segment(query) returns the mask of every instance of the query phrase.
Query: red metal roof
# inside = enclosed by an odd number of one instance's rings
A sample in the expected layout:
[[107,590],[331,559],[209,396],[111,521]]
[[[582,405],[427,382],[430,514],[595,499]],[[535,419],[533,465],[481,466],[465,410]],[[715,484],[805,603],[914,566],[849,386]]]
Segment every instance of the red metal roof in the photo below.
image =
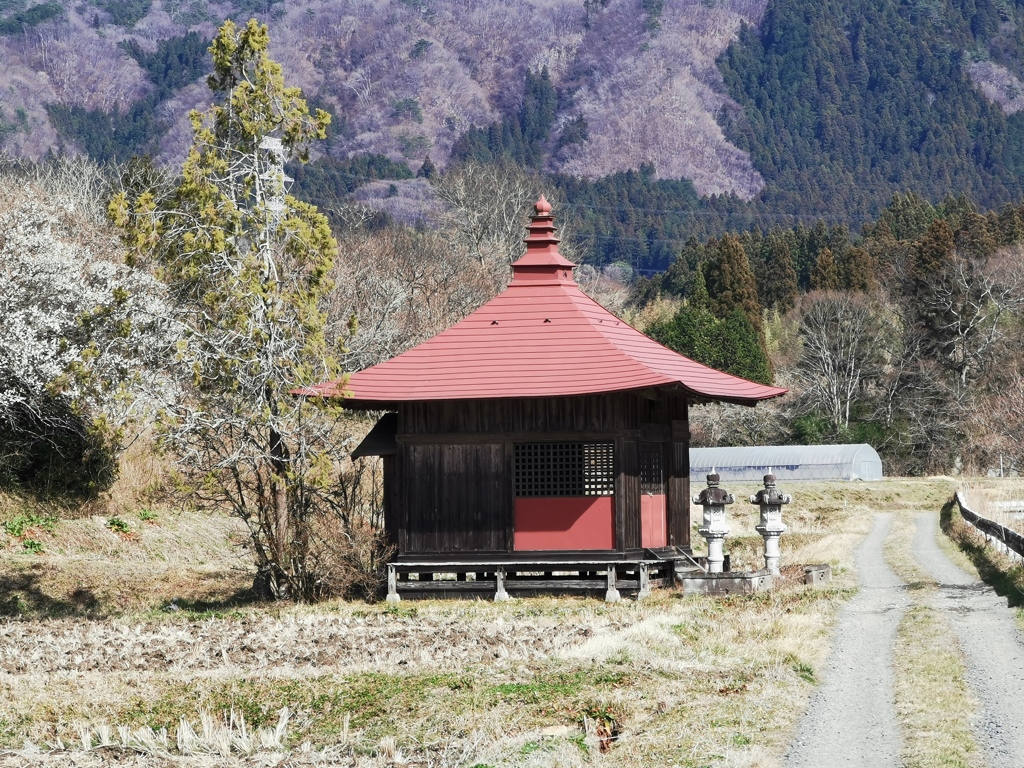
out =
[[501,294],[449,329],[394,358],[350,376],[347,381],[322,383],[295,393],[313,396],[344,396],[350,406],[383,407],[400,402],[583,395],[660,387],[680,388],[695,398],[750,404],[784,394],[788,390],[759,384],[709,368],[656,343],[603,308],[581,291],[572,276],[573,264],[559,254],[550,206],[543,197],[537,203],[526,241],[527,253],[513,265],[513,280]]

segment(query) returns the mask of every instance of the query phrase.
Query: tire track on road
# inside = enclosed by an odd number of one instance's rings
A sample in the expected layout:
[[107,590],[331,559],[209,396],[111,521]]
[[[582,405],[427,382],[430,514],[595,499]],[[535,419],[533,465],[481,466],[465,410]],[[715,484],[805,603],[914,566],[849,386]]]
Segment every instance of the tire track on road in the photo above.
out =
[[1016,627],[1013,612],[1008,609],[1005,598],[998,597],[991,588],[966,573],[952,562],[937,545],[938,517],[935,513],[919,513],[916,518],[916,529],[912,552],[918,564],[938,582],[938,592],[932,600],[932,607],[946,614],[966,657],[968,684],[982,705],[973,730],[991,768],[1021,768],[1024,764],[1024,640]]
[[883,545],[892,523],[891,514],[877,514],[871,531],[856,551],[855,562],[859,574],[860,590],[841,611],[834,635],[834,644],[821,676],[823,683],[813,695],[784,761],[787,768],[874,768],[900,765],[901,741],[894,704],[892,659],[897,628],[911,601],[903,591],[903,583],[890,569],[884,559]]

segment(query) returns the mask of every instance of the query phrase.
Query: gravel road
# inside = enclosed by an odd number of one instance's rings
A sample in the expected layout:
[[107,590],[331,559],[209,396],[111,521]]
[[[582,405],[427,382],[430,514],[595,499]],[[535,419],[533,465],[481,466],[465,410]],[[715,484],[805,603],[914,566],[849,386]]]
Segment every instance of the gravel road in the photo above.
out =
[[890,570],[883,557],[883,543],[891,525],[891,515],[878,514],[871,532],[856,551],[856,565],[860,579],[860,591],[842,610],[835,630],[833,650],[821,675],[823,682],[812,698],[784,762],[789,768],[824,768],[894,766],[899,764],[901,744],[893,700],[893,648],[898,625],[910,602],[902,589],[902,583]]
[[1024,765],[1024,641],[1015,624],[1013,611],[1007,609],[1006,599],[996,595],[993,590],[970,576],[950,561],[937,545],[937,515],[923,513],[918,515],[913,554],[919,563],[939,584],[939,592],[932,602],[932,607],[944,611],[952,623],[961,647],[967,658],[967,682],[982,705],[974,726],[975,738],[985,752],[989,768],[1019,768]]

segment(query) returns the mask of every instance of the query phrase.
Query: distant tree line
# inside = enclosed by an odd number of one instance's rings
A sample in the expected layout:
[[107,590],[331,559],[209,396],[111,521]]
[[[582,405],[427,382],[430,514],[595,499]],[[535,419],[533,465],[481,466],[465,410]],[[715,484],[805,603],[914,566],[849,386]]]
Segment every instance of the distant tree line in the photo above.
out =
[[[793,388],[773,427],[772,442],[868,442],[880,450],[892,473],[909,474],[998,466],[997,452],[1021,467],[1024,455],[1013,446],[1022,426],[1019,373],[1024,357],[1024,340],[1019,331],[1024,315],[1024,281],[1018,268],[1024,242],[1024,207],[1009,205],[984,214],[963,195],[933,205],[917,194],[895,194],[880,216],[855,237],[844,227],[823,224],[751,231],[705,241],[689,240],[666,273],[635,283],[633,301],[640,308],[670,298],[679,308],[648,326],[649,335],[696,360],[762,382],[766,357],[774,362],[774,381]],[[716,436],[715,440],[746,442],[756,438],[747,432]]]

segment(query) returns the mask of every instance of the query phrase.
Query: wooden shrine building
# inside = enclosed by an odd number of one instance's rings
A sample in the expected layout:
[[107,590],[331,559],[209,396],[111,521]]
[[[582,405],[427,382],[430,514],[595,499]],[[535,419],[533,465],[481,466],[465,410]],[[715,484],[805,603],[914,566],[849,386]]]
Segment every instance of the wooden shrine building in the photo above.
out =
[[389,600],[403,593],[464,591],[503,598],[508,592],[606,588],[608,599],[617,599],[621,587],[645,593],[651,580],[671,580],[674,567],[691,562],[688,405],[715,400],[750,405],[786,392],[711,369],[663,347],[614,316],[582,292],[572,277],[574,264],[559,254],[550,205],[542,197],[529,224],[525,255],[513,264],[513,280],[501,294],[449,329],[393,359],[352,375],[347,381],[325,383],[301,392],[309,396],[343,397],[345,407],[388,411],[354,454],[384,456],[385,529],[396,551],[389,570]]

